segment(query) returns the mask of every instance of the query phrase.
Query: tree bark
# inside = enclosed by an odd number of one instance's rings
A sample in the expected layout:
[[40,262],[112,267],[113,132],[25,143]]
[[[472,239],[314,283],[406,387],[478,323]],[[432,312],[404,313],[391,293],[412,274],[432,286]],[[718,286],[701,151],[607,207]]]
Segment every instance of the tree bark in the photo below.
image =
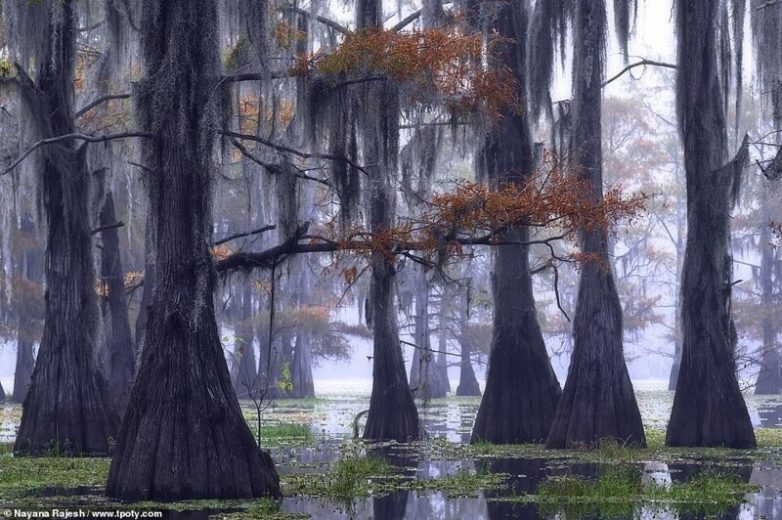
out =
[[469,334],[468,335],[469,323],[470,287],[468,282],[468,287],[459,315],[459,325],[460,363],[460,377],[459,384],[456,391],[456,396],[481,396],[480,386],[475,374],[471,361],[472,346]]
[[[507,245],[495,250],[492,284],[494,304],[494,327],[484,394],[476,418],[470,442],[483,441],[501,444],[542,442],[548,433],[560,393],[560,387],[550,363],[537,318],[530,271],[528,246]],[[486,138],[481,154],[487,176],[495,188],[516,184],[520,185],[528,179],[534,167],[528,112],[508,113]],[[509,40],[502,49],[499,66],[507,67],[513,72],[522,94],[526,94],[525,46],[528,23],[528,2],[503,3],[494,23],[499,35]],[[501,235],[502,240],[526,242],[529,234],[528,228],[514,227]]]
[[[582,266],[574,324],[574,345],[565,386],[546,444],[548,448],[568,448],[576,445],[595,446],[604,438],[614,438],[625,444],[643,446],[646,442],[642,421],[623,354],[622,311],[610,264],[607,232],[600,230],[582,229],[580,233],[581,251],[594,257]],[[604,0],[585,0],[576,3],[574,18],[574,92],[572,104],[572,131],[570,148],[571,158],[578,174],[591,186],[591,199],[598,203],[603,197],[601,116],[604,36],[607,21]]]
[[676,3],[678,38],[677,110],[684,149],[687,194],[688,228],[681,290],[683,337],[682,359],[666,441],[668,446],[723,446],[735,448],[755,447],[756,443],[751,421],[736,377],[734,356],[735,334],[730,307],[731,285],[731,258],[729,252],[731,210],[738,193],[740,176],[747,159],[746,140],[736,159],[727,163],[727,132],[716,50],[717,42],[716,26],[719,7],[719,0],[689,0]]
[[[88,204],[90,179],[85,160],[86,146],[64,141],[46,147],[42,152],[43,162],[41,177],[44,209],[48,228],[45,267],[46,284],[44,329],[38,356],[24,403],[22,417],[14,449],[16,455],[40,455],[53,449],[73,455],[108,454],[110,440],[116,433],[118,418],[109,399],[106,384],[96,362],[96,339],[99,316]],[[49,138],[74,132],[72,79],[74,70],[76,21],[74,1],[64,0],[60,20],[49,19],[50,34],[57,38],[39,59],[38,77],[35,84],[22,78],[21,95],[42,138]]]
[[280,495],[279,479],[269,454],[259,449],[244,418],[232,387],[216,323],[213,297],[216,275],[210,249],[212,230],[211,207],[212,158],[215,120],[220,121],[220,96],[215,96],[221,76],[218,43],[217,0],[145,0],[143,7],[145,77],[140,81],[138,106],[142,108],[141,120],[145,129],[159,133],[154,182],[158,195],[152,207],[156,223],[156,283],[150,308],[141,363],[111,465],[107,487],[108,496],[128,500],[230,499]]
[[[124,282],[124,271],[121,258],[118,228],[107,228],[102,231],[101,274],[106,293],[105,298],[111,320],[106,339],[106,345],[108,353],[108,383],[111,396],[120,415],[124,414],[136,368],[136,355],[130,325]],[[100,213],[100,226],[109,226],[117,222],[113,195],[109,190]]]
[[[373,384],[364,436],[368,440],[393,440],[405,442],[419,437],[419,423],[417,410],[408,383],[398,332],[394,283],[395,269],[394,262],[384,251],[374,250],[371,255],[370,303],[373,333]],[[388,232],[393,227],[395,203],[392,181],[395,175],[399,133],[399,101],[397,88],[386,81],[363,85],[360,105],[362,109],[361,122],[363,133],[363,158],[368,174],[370,232],[377,235]],[[364,29],[382,26],[382,0],[358,0],[357,28]]]

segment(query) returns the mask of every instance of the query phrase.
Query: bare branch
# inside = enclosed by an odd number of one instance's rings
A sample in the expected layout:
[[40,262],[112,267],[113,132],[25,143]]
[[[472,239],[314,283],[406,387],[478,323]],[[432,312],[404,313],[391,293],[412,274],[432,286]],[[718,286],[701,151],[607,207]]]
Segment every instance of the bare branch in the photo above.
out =
[[255,135],[238,133],[232,131],[224,130],[219,132],[223,135],[237,139],[254,141],[282,152],[289,153],[304,159],[324,159],[346,163],[356,169],[368,175],[368,173],[364,168],[347,157],[328,154],[319,154],[321,153],[311,154],[282,145],[278,144]]
[[9,173],[25,160],[31,153],[41,147],[66,141],[74,140],[78,140],[90,143],[97,143],[132,137],[156,138],[158,134],[151,132],[125,132],[121,133],[95,136],[78,133],[67,134],[55,137],[40,140],[30,147],[6,169],[0,172],[0,177]]
[[216,241],[212,245],[217,246],[236,239],[258,234],[261,234],[267,231],[276,229],[277,225],[267,225],[260,228],[250,231],[241,233],[237,233]]
[[118,222],[111,224],[101,226],[96,228],[92,230],[92,235],[105,231],[122,227],[126,226],[124,225],[126,224],[122,221],[118,221]]
[[605,81],[600,85],[602,89],[603,88],[620,77],[634,68],[641,66],[652,66],[675,69],[678,67],[673,64],[651,60],[646,59],[642,59],[641,61],[628,65],[624,68],[621,71]]
[[75,114],[75,118],[77,119],[81,117],[88,112],[99,105],[108,101],[118,99],[126,99],[130,98],[130,94],[108,94],[100,97],[79,110]]
[[286,6],[285,9],[289,11],[315,20],[327,26],[344,35],[350,33],[350,29],[333,20],[317,15],[313,15],[309,12],[303,9],[293,6]]

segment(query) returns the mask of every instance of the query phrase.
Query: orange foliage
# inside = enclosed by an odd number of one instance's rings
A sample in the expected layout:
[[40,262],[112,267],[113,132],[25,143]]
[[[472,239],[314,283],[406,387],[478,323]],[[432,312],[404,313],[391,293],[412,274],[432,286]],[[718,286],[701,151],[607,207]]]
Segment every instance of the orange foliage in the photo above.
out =
[[[539,174],[523,183],[511,183],[497,190],[492,190],[482,184],[462,183],[453,191],[436,195],[419,215],[402,224],[375,233],[359,228],[350,229],[337,243],[336,249],[365,256],[378,251],[383,252],[389,261],[401,253],[411,252],[420,258],[435,264],[450,256],[461,256],[470,243],[501,244],[503,231],[515,226],[557,228],[559,238],[567,237],[580,230],[607,232],[612,225],[625,218],[634,218],[642,209],[647,197],[642,194],[626,198],[618,188],[610,189],[602,199],[595,201],[588,181],[555,165],[544,174]],[[581,263],[595,260],[594,255],[575,253],[568,259]],[[343,269],[342,275],[349,284],[354,280],[357,274],[354,267]]]
[[[480,66],[483,50],[483,39],[481,33],[463,34],[455,29],[430,28],[408,32],[400,32],[392,30],[370,29],[349,33],[334,52],[327,54],[319,52],[301,57],[293,72],[302,75],[314,71],[327,75],[341,75],[353,72],[386,75],[395,81],[414,84],[420,93],[433,92],[443,95],[448,105],[456,109],[474,109],[482,104],[492,116],[498,117],[504,108],[519,109],[520,104],[516,82],[508,71],[485,71]],[[494,39],[489,44],[490,50],[498,40]]]
[[220,245],[212,248],[211,252],[214,259],[217,261],[221,260],[231,255],[233,252],[228,246],[224,245]]
[[301,31],[292,25],[282,21],[280,21],[274,26],[273,36],[278,45],[282,48],[288,50],[293,50],[297,44],[306,41],[307,36],[306,32]]

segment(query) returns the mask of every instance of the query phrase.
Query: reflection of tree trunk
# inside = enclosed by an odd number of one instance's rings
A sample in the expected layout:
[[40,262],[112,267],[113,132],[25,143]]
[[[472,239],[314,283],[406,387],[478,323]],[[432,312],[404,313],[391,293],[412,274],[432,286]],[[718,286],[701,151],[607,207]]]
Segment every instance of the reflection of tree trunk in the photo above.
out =
[[[640,414],[623,354],[622,311],[610,264],[607,232],[600,230],[580,230],[581,251],[594,257],[582,266],[573,328],[574,345],[566,382],[547,443],[548,448],[566,448],[576,444],[593,445],[605,437],[614,438],[631,445],[645,445],[645,436]],[[574,165],[580,177],[589,183],[591,202],[598,203],[603,197],[601,123],[601,83],[603,75],[602,59],[606,18],[604,0],[584,0],[576,4],[574,16],[574,91],[572,105],[572,131],[570,149]]]
[[[496,248],[494,255],[494,273],[492,279],[494,307],[494,327],[484,394],[477,415],[472,435],[472,442],[483,440],[495,443],[522,443],[543,441],[548,433],[560,393],[560,387],[550,363],[538,321],[529,266],[529,251],[526,245],[507,245]],[[531,175],[534,165],[528,112],[506,114],[501,124],[495,126],[484,142],[480,167],[484,170],[494,189],[523,184]],[[526,91],[525,41],[528,23],[528,2],[501,3],[494,25],[499,35],[508,40],[501,48],[497,66],[511,70],[522,91]],[[504,240],[526,242],[530,234],[526,227],[513,227],[499,237]]]
[[221,113],[220,96],[215,96],[221,77],[218,43],[218,2],[214,0],[169,1],[146,0],[143,11],[145,73],[138,85],[141,128],[158,133],[156,161],[149,166],[154,170],[153,189],[159,193],[150,210],[156,214],[156,282],[149,313],[141,362],[109,472],[107,495],[120,499],[171,501],[176,500],[246,498],[280,494],[279,480],[270,455],[258,448],[233,391],[215,317],[214,294],[216,279],[210,248],[213,229],[211,212],[212,156],[215,139],[214,117]]
[[727,136],[720,84],[717,51],[717,19],[720,2],[716,0],[701,0],[697,2],[680,2],[676,4],[679,48],[687,50],[678,55],[677,104],[684,150],[688,210],[688,229],[682,280],[682,321],[684,338],[681,364],[666,440],[668,446],[720,446],[736,448],[754,447],[756,442],[747,407],[737,381],[734,352],[736,335],[731,316],[732,262],[729,251],[731,211],[739,188],[738,181],[747,159],[746,142],[735,159],[727,164]]
[[764,218],[759,241],[761,249],[761,262],[759,275],[761,288],[762,342],[762,358],[755,388],[755,395],[764,395],[779,394],[782,389],[782,361],[776,341],[777,335],[772,319],[773,307],[773,272],[775,260],[771,244],[771,228],[767,223],[770,219],[768,212],[768,198],[764,192],[761,202]]
[[372,500],[373,508],[372,506],[373,518],[376,520],[402,520],[405,518],[410,490],[402,490],[393,492],[385,496],[373,498]]
[[[108,378],[109,390],[120,414],[123,414],[128,400],[133,378],[135,374],[135,362],[136,358],[130,326],[124,283],[124,272],[121,259],[119,235],[116,227],[102,230],[101,275],[106,292],[105,298],[111,319],[106,341],[108,357]],[[117,222],[112,192],[108,191],[100,215],[100,226],[110,226]]]
[[[34,368],[34,359],[33,350],[36,339],[35,334],[35,320],[22,308],[18,308],[17,353],[12,401],[19,403],[23,403],[26,397]],[[35,235],[35,225],[30,215],[25,215],[22,219],[20,230],[21,251],[19,261],[17,265],[20,271],[19,276],[30,283],[39,284],[43,281],[43,254],[38,247]]]
[[[118,418],[109,399],[106,384],[95,360],[95,352],[99,310],[95,288],[96,280],[92,256],[92,242],[89,212],[89,176],[87,171],[85,146],[63,141],[43,148],[42,195],[47,224],[46,284],[44,329],[38,356],[32,376],[15,445],[15,452],[21,454],[39,454],[55,449],[78,455],[105,454],[109,451],[109,439],[116,435]],[[45,47],[45,55],[38,58],[39,69],[36,86],[21,81],[21,94],[28,109],[29,116],[45,139],[75,132],[72,109],[73,99],[72,82],[76,55],[74,46],[76,26],[75,1],[63,0],[61,19],[49,19],[49,32],[56,41]]]

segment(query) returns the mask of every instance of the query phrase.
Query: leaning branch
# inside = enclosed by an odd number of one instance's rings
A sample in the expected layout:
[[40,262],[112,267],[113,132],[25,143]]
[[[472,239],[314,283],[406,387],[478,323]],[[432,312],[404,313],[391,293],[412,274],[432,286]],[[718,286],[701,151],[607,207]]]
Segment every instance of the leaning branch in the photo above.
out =
[[111,94],[102,96],[87,105],[75,113],[75,118],[77,119],[81,117],[94,108],[98,106],[103,103],[113,100],[120,99],[126,99],[130,98],[130,94]]
[[285,153],[289,153],[303,159],[323,159],[345,163],[365,174],[369,174],[364,168],[347,157],[329,154],[323,154],[319,153],[311,154],[273,142],[255,135],[239,133],[227,130],[224,130],[219,132],[224,136],[242,140],[247,140],[256,142]]
[[41,147],[66,141],[74,140],[78,140],[90,143],[98,143],[132,137],[156,138],[157,134],[153,132],[122,132],[124,133],[108,134],[96,136],[78,133],[67,134],[55,137],[40,140],[30,147],[6,169],[0,172],[0,176],[4,176],[14,169],[36,150]]
[[237,233],[221,239],[214,242],[214,246],[220,245],[236,239],[254,235],[261,234],[268,231],[276,229],[277,225],[267,225],[260,228],[250,231],[241,233]]
[[300,8],[292,6],[288,6],[284,8],[291,12],[313,19],[342,34],[346,35],[350,33],[350,29],[342,25],[335,21],[325,17],[311,14],[310,12]]

